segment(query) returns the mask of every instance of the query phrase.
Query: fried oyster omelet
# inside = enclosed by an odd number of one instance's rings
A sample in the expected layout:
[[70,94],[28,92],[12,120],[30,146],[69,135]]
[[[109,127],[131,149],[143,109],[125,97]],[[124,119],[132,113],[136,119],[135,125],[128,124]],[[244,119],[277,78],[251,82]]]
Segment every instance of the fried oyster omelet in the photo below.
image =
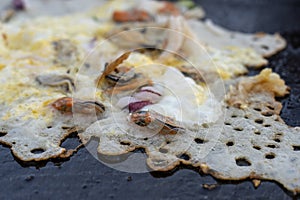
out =
[[170,170],[182,163],[200,168],[202,172],[210,174],[219,179],[231,180],[252,179],[256,183],[260,180],[275,180],[291,191],[300,192],[299,166],[300,156],[292,149],[299,146],[299,128],[288,127],[280,118],[281,104],[274,99],[288,94],[289,89],[281,78],[269,69],[264,69],[259,75],[252,77],[241,76],[247,73],[247,67],[261,67],[267,64],[266,58],[283,49],[287,43],[279,34],[272,35],[264,33],[249,34],[230,31],[218,26],[207,20],[199,20],[205,15],[200,7],[189,7],[164,1],[138,0],[128,1],[108,1],[100,7],[85,13],[78,13],[62,16],[42,16],[26,15],[14,18],[10,22],[1,24],[0,54],[0,81],[2,85],[0,93],[0,142],[11,147],[13,155],[23,161],[38,161],[71,156],[77,149],[66,149],[61,146],[62,141],[76,131],[83,145],[87,145],[92,138],[99,138],[98,152],[103,155],[119,155],[131,152],[138,148],[144,148],[148,156],[147,163],[151,169],[162,171]]

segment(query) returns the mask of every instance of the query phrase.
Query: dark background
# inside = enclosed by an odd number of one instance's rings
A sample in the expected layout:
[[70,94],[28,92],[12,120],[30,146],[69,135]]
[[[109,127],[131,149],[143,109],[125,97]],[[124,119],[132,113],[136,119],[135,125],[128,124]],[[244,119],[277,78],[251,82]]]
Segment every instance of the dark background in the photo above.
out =
[[[35,166],[23,167],[24,163],[17,163],[8,148],[0,146],[0,199],[82,199],[86,198],[95,199],[290,199],[293,195],[282,189],[278,184],[271,182],[263,182],[259,188],[255,189],[250,181],[238,182],[220,182],[209,176],[200,175],[196,169],[188,169],[182,166],[170,173],[142,174],[133,174],[116,171],[98,162],[84,147],[67,162],[59,162],[39,163],[46,165],[38,170]],[[215,23],[233,30],[248,32],[262,31],[271,33],[279,32],[288,40],[288,46],[285,50],[271,58],[269,66],[283,77],[291,88],[291,95],[282,99],[283,105],[282,117],[290,126],[300,126],[300,32],[300,1],[290,0],[202,0],[197,1],[204,7],[208,18],[212,19]],[[208,190],[201,187],[203,183],[215,184],[219,184],[214,190]],[[76,143],[76,138],[66,141],[64,145],[69,148]],[[255,74],[259,71],[251,71],[250,74]]]

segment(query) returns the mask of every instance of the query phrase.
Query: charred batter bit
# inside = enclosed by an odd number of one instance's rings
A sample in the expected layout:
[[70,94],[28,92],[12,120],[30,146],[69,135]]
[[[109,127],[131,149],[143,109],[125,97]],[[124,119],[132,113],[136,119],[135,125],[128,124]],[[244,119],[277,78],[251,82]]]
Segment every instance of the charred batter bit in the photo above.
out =
[[131,120],[131,121],[140,126],[141,126],[145,127],[150,125],[151,124],[155,125],[160,126],[162,127],[160,131],[160,133],[165,134],[176,134],[179,130],[183,130],[184,128],[178,125],[178,122],[172,118],[165,116],[157,112],[153,111],[137,111],[130,114]]
[[106,65],[105,68],[104,72],[96,79],[96,83],[98,88],[100,87],[104,80],[106,76],[110,74],[111,73],[116,70],[116,69],[122,62],[128,58],[131,53],[132,52],[127,52],[123,54],[114,61],[109,64]]
[[148,21],[152,20],[152,16],[150,14],[143,10],[133,9],[134,10],[122,11],[118,11],[120,10],[114,11],[113,16],[113,20],[116,22],[127,22],[144,21]]
[[69,114],[73,113],[73,109],[76,113],[77,112],[84,114],[90,114],[94,112],[98,115],[98,114],[102,114],[105,110],[105,106],[102,104],[98,102],[94,101],[86,101],[70,98],[72,97],[64,97],[57,100],[53,103],[52,102],[52,107],[64,114]]
[[105,92],[111,95],[114,94],[130,90],[133,90],[142,86],[148,85],[152,85],[152,81],[148,77],[141,73],[136,73],[133,67],[119,66],[122,62],[128,58],[131,53],[132,52],[126,52],[119,57],[114,61],[109,64],[106,65],[104,71],[96,80],[96,84],[99,89],[102,85],[103,87],[103,83],[107,83],[109,86],[105,90]]
[[117,85],[115,84],[121,85],[125,85],[129,83],[132,79],[137,78],[138,74],[136,74],[134,68],[127,67],[123,66],[119,66],[121,67],[116,68],[113,72],[109,74],[105,77],[107,82],[112,85]]

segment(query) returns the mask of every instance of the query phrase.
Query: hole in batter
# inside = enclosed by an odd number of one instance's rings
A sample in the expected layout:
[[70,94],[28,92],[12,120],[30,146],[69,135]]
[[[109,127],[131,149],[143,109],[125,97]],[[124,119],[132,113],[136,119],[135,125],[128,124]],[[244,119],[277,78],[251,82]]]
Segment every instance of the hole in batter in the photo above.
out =
[[261,112],[261,108],[255,107],[254,110]]
[[204,139],[199,138],[195,138],[194,141],[198,144],[202,144],[206,142]]
[[235,127],[234,130],[237,131],[242,131],[245,130],[241,127]]
[[282,142],[281,141],[279,138],[275,138],[274,141],[278,143]]
[[190,160],[190,156],[188,154],[184,153],[183,154],[176,156],[179,158],[187,161]]
[[268,117],[273,116],[273,112],[267,111],[260,113],[264,116]]
[[234,144],[234,142],[233,141],[229,141],[225,144],[228,146],[233,146]]
[[123,145],[129,146],[131,143],[126,141],[121,141],[120,144]]
[[254,145],[253,148],[257,150],[261,150],[261,147],[259,146]]
[[263,124],[263,119],[255,119],[255,123],[259,124]]
[[296,151],[300,151],[300,145],[293,145],[293,150]]
[[273,153],[269,153],[265,155],[265,158],[268,159],[274,159],[275,158],[275,154]]
[[251,166],[251,162],[249,161],[245,158],[236,158],[236,164],[239,166]]
[[6,132],[1,132],[0,130],[0,137],[2,137],[6,135],[8,133]]
[[75,133],[72,133],[63,140],[62,141],[60,145],[60,147],[70,150],[68,149],[75,149],[79,146],[81,145],[80,139],[79,138],[77,134],[77,132],[73,132]]
[[261,132],[259,130],[255,130],[254,133],[254,134],[259,135],[261,135]]
[[277,146],[273,144],[269,144],[267,145],[266,146],[266,147],[271,148],[276,148]]
[[37,148],[32,150],[31,149],[31,153],[36,154],[40,154],[44,152],[45,152],[45,150],[41,148]]

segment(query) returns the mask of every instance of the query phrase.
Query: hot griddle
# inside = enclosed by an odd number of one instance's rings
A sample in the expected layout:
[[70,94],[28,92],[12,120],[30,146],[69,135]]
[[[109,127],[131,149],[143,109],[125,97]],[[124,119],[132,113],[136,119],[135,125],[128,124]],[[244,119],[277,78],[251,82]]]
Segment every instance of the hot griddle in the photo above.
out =
[[[234,182],[230,181],[226,182],[216,180],[211,177],[199,174],[197,169],[181,166],[171,172],[163,173],[152,173],[136,174],[120,172],[99,163],[84,147],[68,161],[55,160],[54,162],[40,163],[36,166],[31,163],[16,162],[8,148],[0,146],[0,199],[58,199],[69,198],[74,200],[87,198],[92,199],[290,199],[292,194],[284,190],[278,184],[271,182],[263,182],[259,188],[255,189],[250,181]],[[249,32],[263,31],[271,33],[278,31],[288,40],[288,48],[271,58],[269,66],[282,77],[291,88],[291,94],[287,97],[280,99],[283,105],[281,116],[289,126],[300,126],[300,23],[300,1],[294,0],[200,0],[195,2],[202,4],[208,17],[218,24],[233,30]],[[68,139],[63,145],[69,149],[78,142],[76,137]],[[202,184],[218,184],[216,188],[210,190],[202,188]],[[251,70],[250,75],[258,74],[259,70]]]

